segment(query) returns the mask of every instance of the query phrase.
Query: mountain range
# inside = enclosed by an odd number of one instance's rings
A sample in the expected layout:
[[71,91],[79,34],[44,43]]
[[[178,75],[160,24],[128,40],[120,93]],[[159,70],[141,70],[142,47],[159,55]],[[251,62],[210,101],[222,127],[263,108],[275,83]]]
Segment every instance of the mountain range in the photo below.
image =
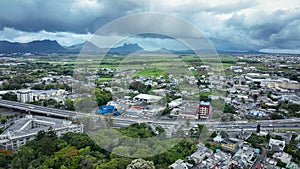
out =
[[[66,47],[61,46],[56,40],[42,40],[38,41],[34,41],[26,43],[22,43],[5,41],[0,41],[0,53],[30,53],[37,54],[60,53],[77,53],[81,52],[81,51],[84,46],[84,52],[95,53],[99,53],[122,54],[128,54],[137,52],[144,53],[163,53],[186,54],[192,54],[196,52],[205,53],[212,53],[216,52],[212,50],[200,50],[196,51],[188,50],[172,50],[163,48],[159,50],[153,51],[149,51],[145,50],[137,44],[124,44],[120,46],[113,48],[107,49],[109,48],[100,48],[86,41],[86,42]],[[219,53],[263,53],[256,51],[243,52],[229,51],[217,51]]]
[[34,41],[27,43],[23,43],[4,41],[0,41],[0,53],[19,53],[17,52],[26,53],[51,53],[64,52],[65,50],[65,48],[60,45],[57,41],[47,40],[43,40],[41,41]]
[[44,53],[42,54],[49,53],[77,53],[81,52],[82,48],[85,47],[84,50],[85,52],[96,53],[100,53],[121,54],[128,54],[138,52],[142,52],[145,50],[142,48],[137,44],[126,44],[126,43],[121,46],[120,46],[113,48],[107,49],[109,48],[100,48],[88,42],[86,42],[66,47],[61,46],[56,40],[42,40],[40,41],[34,41],[26,43],[22,43],[5,41],[0,41],[0,53],[30,53],[37,54]]

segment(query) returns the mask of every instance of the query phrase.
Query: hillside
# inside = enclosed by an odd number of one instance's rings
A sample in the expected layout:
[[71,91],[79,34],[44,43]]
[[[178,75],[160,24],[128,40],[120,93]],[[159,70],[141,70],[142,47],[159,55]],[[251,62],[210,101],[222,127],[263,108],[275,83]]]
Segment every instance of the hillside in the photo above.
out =
[[30,52],[31,53],[55,53],[64,52],[67,50],[61,46],[57,41],[47,40],[42,40],[40,41],[34,41],[27,43],[23,43],[4,41],[0,41],[0,53],[15,53],[19,52],[24,53]]

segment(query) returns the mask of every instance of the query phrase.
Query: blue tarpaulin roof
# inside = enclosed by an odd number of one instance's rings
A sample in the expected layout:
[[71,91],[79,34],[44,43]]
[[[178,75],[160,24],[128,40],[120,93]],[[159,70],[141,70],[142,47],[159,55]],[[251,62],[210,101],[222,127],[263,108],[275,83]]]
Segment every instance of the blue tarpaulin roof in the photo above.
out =
[[111,113],[117,109],[113,106],[100,106],[98,110],[98,113],[103,114]]
[[121,114],[119,113],[121,112],[117,111],[112,114],[115,116],[117,116]]

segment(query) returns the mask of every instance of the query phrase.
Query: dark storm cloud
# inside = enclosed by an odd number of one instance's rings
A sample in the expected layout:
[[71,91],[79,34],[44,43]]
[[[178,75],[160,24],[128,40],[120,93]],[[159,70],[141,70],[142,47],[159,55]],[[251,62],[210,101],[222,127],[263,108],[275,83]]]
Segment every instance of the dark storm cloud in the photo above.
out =
[[[192,23],[206,35],[218,49],[245,50],[256,50],[266,48],[275,48],[296,49],[300,48],[300,9],[297,0],[276,1],[272,2],[267,0],[235,0],[226,2],[219,0],[213,0],[209,1],[203,0],[176,0],[172,1],[164,0],[67,0],[63,1],[59,0],[0,0],[0,39],[16,41],[26,41],[45,38],[58,39],[66,44],[74,44],[73,40],[80,41],[85,40],[101,27],[117,18],[130,14],[141,12],[161,12],[181,17]],[[161,23],[156,23],[155,20],[142,19],[134,19],[129,25],[120,25],[114,29],[116,34],[123,34],[137,27],[155,27],[161,30],[168,30],[167,33],[182,33],[181,37],[193,37],[196,31],[186,31],[184,25],[172,26],[173,24],[167,22]],[[169,41],[170,37],[154,34],[143,34],[138,36],[147,40],[151,39],[156,40],[162,44],[164,40]]]
[[293,21],[288,24],[281,30],[277,33],[272,35],[270,38],[270,41],[273,42],[274,46],[278,47],[279,48],[288,49],[292,48],[296,49],[300,49],[300,19],[298,19]]
[[[232,33],[231,39],[226,40],[230,43],[225,44],[230,48],[234,48],[241,47],[245,49],[270,48],[300,48],[300,10],[288,11],[290,10],[278,10],[271,13],[265,13],[261,12],[257,13],[251,18],[247,18],[247,16],[242,14],[235,14],[225,22],[224,29],[231,30],[227,33]],[[222,33],[226,38],[226,30]],[[221,38],[214,40],[221,42]]]
[[42,30],[53,32],[61,31],[66,32],[83,33],[92,32],[92,33],[108,22],[109,22],[116,18],[135,12],[145,11],[144,1],[135,0],[137,1],[127,0],[128,1],[111,0],[104,0],[100,1],[92,0],[75,0],[73,1],[69,0],[65,1],[57,0],[46,1],[42,0],[28,0],[24,1],[20,0],[10,0],[8,1],[0,1],[1,10],[0,11],[0,29],[7,27],[12,27],[18,30],[30,32],[36,32]]
[[254,6],[257,4],[255,1],[251,0],[239,0],[239,1],[232,3],[230,3],[222,5],[211,7],[207,8],[206,11],[215,13],[216,14],[226,14],[236,12],[253,7]]
[[249,33],[250,36],[254,38],[265,40],[269,40],[271,36],[278,33],[284,29],[291,23],[299,19],[300,17],[300,11],[295,12],[278,10],[270,14],[261,13],[255,14],[257,15],[257,19],[256,19],[251,23],[248,22],[245,15],[233,15],[226,23],[226,25],[230,27],[230,26],[235,28],[235,29],[244,31]]
[[137,35],[137,36],[144,38],[151,38],[166,39],[174,39],[174,38],[164,35],[158,34],[149,33],[145,33]]

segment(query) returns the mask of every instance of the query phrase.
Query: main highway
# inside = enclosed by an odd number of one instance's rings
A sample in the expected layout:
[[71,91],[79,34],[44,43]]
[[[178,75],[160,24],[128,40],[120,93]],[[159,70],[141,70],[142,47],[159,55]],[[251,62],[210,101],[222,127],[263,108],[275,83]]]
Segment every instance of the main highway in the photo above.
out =
[[[235,131],[240,131],[241,129],[246,130],[256,130],[256,126],[260,123],[261,128],[266,130],[279,129],[300,128],[300,121],[299,117],[294,119],[270,120],[264,120],[252,122],[244,121],[223,122],[213,121],[190,121],[190,125],[200,124],[204,124],[210,129],[230,130]],[[44,114],[42,115],[64,118],[71,118],[90,117],[96,119],[102,118],[104,116],[97,114],[93,113],[89,114],[77,112],[58,109],[44,107],[31,104],[22,103],[13,101],[1,100],[0,98],[0,106],[3,107],[15,109],[33,113]],[[115,127],[127,126],[133,123],[149,123],[159,125],[171,126],[180,124],[183,125],[185,124],[185,120],[183,121],[176,120],[144,119],[138,119],[128,118],[117,116],[111,118]]]
[[22,103],[13,101],[4,100],[0,99],[0,106],[2,107],[11,108],[28,112],[38,113],[43,114],[48,116],[52,116],[64,118],[67,118],[71,116],[76,116],[77,112],[63,110],[51,108],[44,107],[31,104]]

